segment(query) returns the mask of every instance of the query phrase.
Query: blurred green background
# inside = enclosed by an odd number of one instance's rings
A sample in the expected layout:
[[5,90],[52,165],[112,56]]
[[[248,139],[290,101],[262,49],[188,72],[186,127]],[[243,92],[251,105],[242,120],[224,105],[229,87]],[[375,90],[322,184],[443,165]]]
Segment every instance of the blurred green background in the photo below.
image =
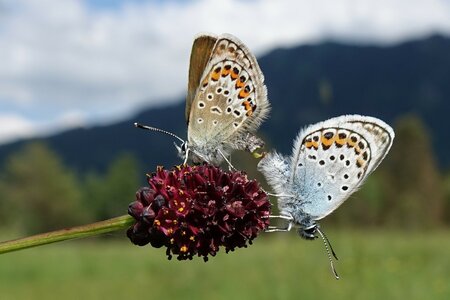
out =
[[340,259],[336,267],[341,276],[341,280],[334,280],[321,241],[309,242],[299,239],[293,234],[262,235],[251,247],[228,254],[220,253],[205,264],[200,258],[189,261],[165,260],[164,250],[133,246],[125,241],[105,241],[71,242],[3,255],[1,259],[0,286],[3,299],[215,299],[419,299],[448,299],[450,288],[448,282],[450,268],[448,231],[438,230],[431,232],[412,232],[393,230],[331,229],[331,224],[326,228]]

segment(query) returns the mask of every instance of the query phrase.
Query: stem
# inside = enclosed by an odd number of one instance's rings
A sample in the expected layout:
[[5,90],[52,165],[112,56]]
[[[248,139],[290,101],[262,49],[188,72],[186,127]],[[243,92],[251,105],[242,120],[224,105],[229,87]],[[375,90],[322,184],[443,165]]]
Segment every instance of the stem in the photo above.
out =
[[74,227],[50,232],[13,240],[2,242],[0,244],[0,254],[38,246],[72,239],[82,238],[99,235],[105,233],[121,230],[135,223],[135,219],[128,215],[125,215],[103,221]]

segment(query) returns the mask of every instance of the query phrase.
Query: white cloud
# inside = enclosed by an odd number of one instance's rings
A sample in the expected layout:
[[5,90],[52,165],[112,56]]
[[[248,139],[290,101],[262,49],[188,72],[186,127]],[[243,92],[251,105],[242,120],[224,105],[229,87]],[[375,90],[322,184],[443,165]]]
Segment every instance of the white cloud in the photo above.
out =
[[57,118],[54,123],[58,124],[58,128],[69,129],[67,128],[79,127],[83,127],[86,123],[86,115],[84,112],[80,111],[72,110],[74,111],[69,111],[64,113]]
[[86,123],[86,113],[79,111],[67,111],[53,119],[49,119],[31,120],[19,114],[0,114],[0,144],[13,141],[24,138],[28,138],[40,136],[45,136],[59,132],[63,130],[71,129],[77,127],[84,127]]
[[0,115],[0,143],[6,141],[15,140],[13,139],[29,137],[33,136],[36,132],[33,127],[33,124],[19,115],[6,114],[4,115]]
[[[76,111],[83,116],[78,122],[116,118],[144,105],[161,105],[182,97],[187,83],[188,58],[193,36],[201,31],[233,33],[241,39],[258,55],[276,46],[287,46],[307,42],[312,42],[330,37],[358,42],[390,43],[416,36],[424,35],[436,31],[450,33],[450,0],[316,0],[253,1],[223,0],[125,2],[121,7],[108,9],[91,7],[86,1],[68,0],[0,0],[0,113],[18,115],[22,121],[31,123],[52,120],[57,123],[60,117],[70,111]],[[8,119],[1,119],[0,129]]]

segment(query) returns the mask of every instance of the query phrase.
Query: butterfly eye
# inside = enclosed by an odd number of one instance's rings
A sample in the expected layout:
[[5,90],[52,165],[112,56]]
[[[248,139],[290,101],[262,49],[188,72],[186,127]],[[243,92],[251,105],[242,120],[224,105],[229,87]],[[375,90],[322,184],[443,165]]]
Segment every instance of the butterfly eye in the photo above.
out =
[[184,153],[186,153],[187,147],[187,142],[183,142],[181,145],[181,151]]
[[300,228],[299,231],[300,236],[306,239],[312,240],[316,238],[315,234],[317,230],[317,227],[313,225],[313,226],[305,228]]
[[316,228],[314,225],[313,227],[307,228],[304,229],[304,232],[308,234],[314,234],[316,230]]

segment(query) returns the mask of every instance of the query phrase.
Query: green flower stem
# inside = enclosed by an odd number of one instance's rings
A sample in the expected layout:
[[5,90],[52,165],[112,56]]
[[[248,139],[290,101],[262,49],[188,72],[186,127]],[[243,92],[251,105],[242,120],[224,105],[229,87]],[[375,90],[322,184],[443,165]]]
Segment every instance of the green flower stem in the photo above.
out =
[[135,219],[128,215],[125,215],[103,221],[90,224],[55,231],[36,235],[19,239],[2,242],[0,244],[0,254],[38,246],[62,241],[66,240],[82,238],[99,235],[105,233],[121,230],[126,228],[135,223]]

